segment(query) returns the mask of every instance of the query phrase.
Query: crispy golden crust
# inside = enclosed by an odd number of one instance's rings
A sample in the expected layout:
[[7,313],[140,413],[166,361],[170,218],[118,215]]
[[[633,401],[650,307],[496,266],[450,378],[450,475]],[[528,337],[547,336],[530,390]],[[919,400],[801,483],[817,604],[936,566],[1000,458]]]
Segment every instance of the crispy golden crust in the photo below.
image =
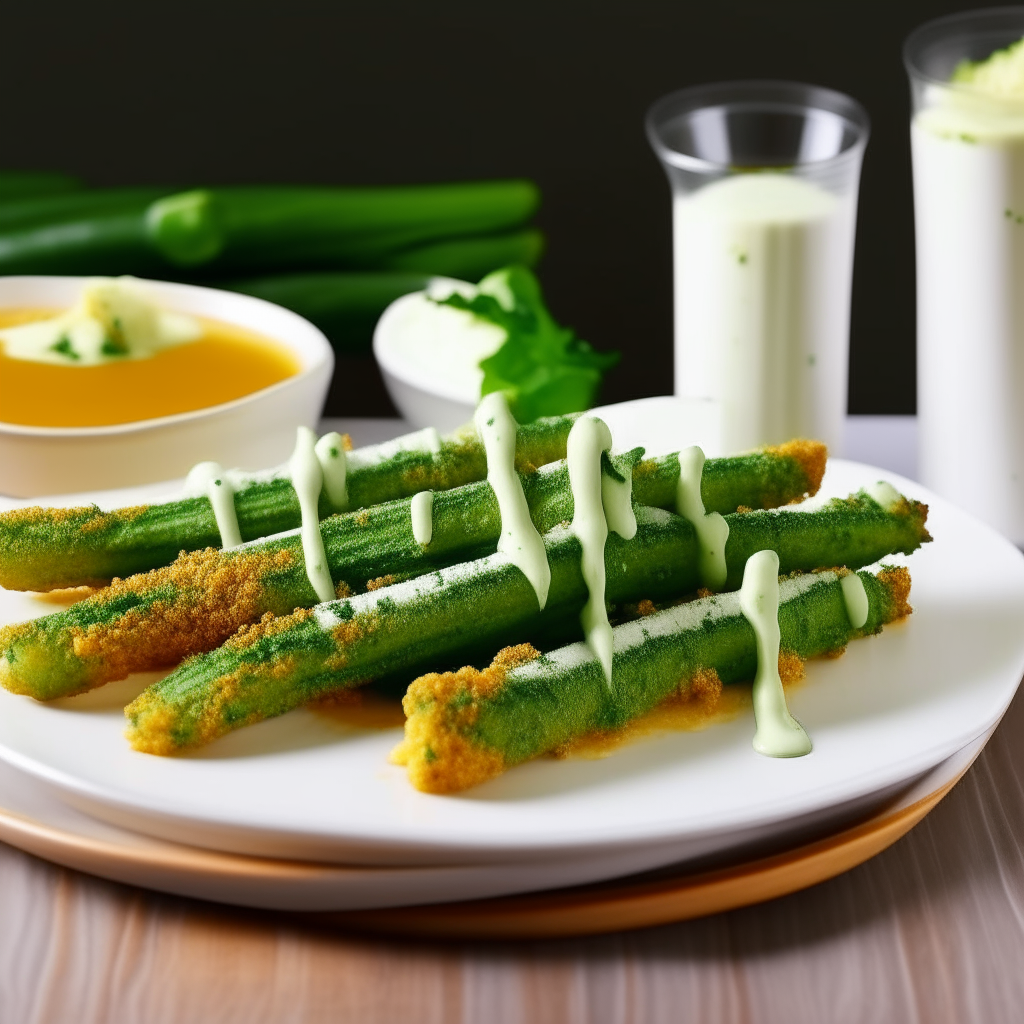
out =
[[174,728],[179,718],[173,709],[164,704],[163,699],[151,690],[144,691],[124,711],[131,721],[124,734],[132,747],[140,752],[161,756],[169,756],[183,749],[204,746],[233,730],[260,721],[262,717],[256,710],[242,722],[234,720],[228,725],[223,709],[236,698],[243,679],[262,675],[272,679],[285,679],[294,671],[295,657],[283,657],[264,664],[242,666],[235,672],[219,677],[213,684],[187,744],[181,745],[174,737]]
[[392,574],[388,574],[383,576],[368,580],[366,583],[366,591],[373,591],[390,586],[398,581],[398,577]]
[[804,439],[795,439],[778,446],[772,446],[765,449],[769,453],[793,459],[800,464],[807,480],[807,493],[813,496],[819,489],[826,467],[828,455],[827,446],[819,441]]
[[[466,737],[465,730],[473,725],[479,713],[479,701],[492,695],[499,690],[510,670],[541,655],[531,644],[521,644],[500,650],[490,666],[482,671],[468,666],[453,673],[431,673],[420,677],[411,684],[403,701],[406,714],[405,737],[391,755],[392,762],[406,766],[410,780],[416,788],[428,793],[450,793],[464,790],[503,773],[506,768],[504,756],[500,752],[479,746]],[[469,700],[455,700],[465,695]]]
[[96,506],[80,506],[67,508],[32,506],[7,511],[2,514],[3,523],[14,527],[63,525],[69,524],[80,530],[96,530],[123,522],[130,522],[147,510],[149,506],[135,506],[123,508],[110,512],[103,512]]
[[241,650],[251,646],[264,637],[276,635],[307,619],[313,614],[310,609],[298,608],[290,615],[276,616],[271,612],[264,613],[259,622],[240,626],[237,632],[225,642],[225,646],[235,650]]
[[805,675],[805,663],[799,655],[792,651],[781,650],[778,659],[778,668],[781,681],[785,686],[800,681]]
[[71,633],[76,657],[95,660],[99,667],[95,683],[121,678],[135,671],[175,664],[191,653],[215,648],[246,624],[260,617],[265,598],[263,579],[267,572],[289,568],[295,556],[289,551],[240,553],[225,559],[214,548],[183,554],[169,566],[123,580],[114,578],[110,586],[89,599],[100,604],[113,601],[126,594],[148,594],[169,583],[174,597],[155,601],[144,608],[131,608],[113,622],[74,628]]
[[906,567],[884,566],[878,574],[878,579],[887,589],[893,602],[893,617],[891,621],[897,621],[911,615],[913,610],[909,603],[909,598],[911,587],[911,579],[909,571]]

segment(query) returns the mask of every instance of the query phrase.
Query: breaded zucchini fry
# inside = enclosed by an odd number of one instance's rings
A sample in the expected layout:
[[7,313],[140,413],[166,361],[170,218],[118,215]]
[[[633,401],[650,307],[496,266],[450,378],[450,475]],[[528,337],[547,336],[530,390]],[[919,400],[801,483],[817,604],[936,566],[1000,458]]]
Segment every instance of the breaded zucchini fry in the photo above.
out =
[[[105,512],[94,506],[67,509],[32,507],[0,513],[0,585],[6,589],[43,591],[85,585],[101,585],[111,580],[170,564],[180,552],[221,546],[221,537],[210,501],[206,496]],[[443,490],[486,478],[486,453],[471,425],[445,438],[423,432],[380,445],[358,449],[347,454],[346,501],[339,507],[325,491],[320,495],[319,512],[321,519],[343,510],[365,508],[426,489]],[[264,473],[245,478],[235,487],[234,506],[243,542],[298,528],[301,520],[299,501],[288,477]],[[546,418],[518,427],[516,450],[516,468],[529,469],[564,457],[567,436],[577,415]]]
[[[587,645],[579,642],[543,655],[525,645],[502,651],[487,669],[424,675],[412,683],[403,702],[407,716],[405,738],[392,757],[406,767],[413,786],[429,793],[449,793],[463,790],[593,731],[617,729],[712,672],[724,684],[755,678],[757,659],[754,630],[741,611],[739,595],[731,592],[668,609],[614,628],[613,686],[608,687],[601,665]],[[883,625],[908,615],[909,573],[903,568],[858,573],[868,599],[867,619],[859,630],[851,625],[841,582],[843,571],[824,571],[791,578],[780,583],[779,622],[783,656],[805,658],[841,650],[851,639],[880,631]]]
[[[285,712],[309,700],[395,672],[412,672],[451,661],[476,646],[516,643],[577,615],[589,596],[581,568],[580,543],[567,527],[557,527],[544,537],[552,584],[542,613],[529,580],[500,554],[279,619],[270,619],[240,632],[219,650],[194,657],[145,692],[127,708],[130,742],[139,749],[162,754],[205,743],[235,728]],[[889,511],[865,494],[811,512],[767,511],[731,514],[726,560],[730,578],[741,577],[749,553],[770,546],[778,552],[782,572],[810,570],[829,563],[860,567],[899,550],[908,554],[926,540],[925,507],[905,501]],[[636,508],[638,531],[629,542],[610,534],[605,547],[606,599],[612,603],[672,597],[692,592],[699,586],[697,533],[688,521],[662,510]],[[60,657],[69,649],[66,626],[63,634],[26,636],[9,644],[3,683],[10,689],[35,685],[34,695],[52,683],[54,672],[21,672],[18,665],[52,644]],[[67,683],[84,690],[104,655],[96,648],[91,661],[79,659],[77,677],[67,673]]]
[[[255,623],[268,611],[278,616],[319,601],[307,578],[300,537],[297,532],[220,553],[212,549],[182,555],[170,566],[121,580],[73,608],[29,623],[0,629],[0,684],[45,699],[80,691],[140,670],[172,665],[192,654],[214,649],[243,625]],[[340,597],[365,590],[370,583],[392,582],[493,552],[502,527],[497,503],[490,485],[483,481],[433,495],[431,541],[420,545],[413,534],[409,498],[326,519],[320,524],[330,573]],[[819,486],[825,449],[815,442],[795,442],[786,447],[704,463],[708,494],[717,509],[729,510],[767,500],[796,500]],[[534,524],[541,533],[572,516],[573,506],[566,465],[563,461],[520,476]],[[635,464],[641,449],[613,458],[614,467],[624,472],[633,464],[634,496],[639,503],[674,504],[679,468],[676,454]]]

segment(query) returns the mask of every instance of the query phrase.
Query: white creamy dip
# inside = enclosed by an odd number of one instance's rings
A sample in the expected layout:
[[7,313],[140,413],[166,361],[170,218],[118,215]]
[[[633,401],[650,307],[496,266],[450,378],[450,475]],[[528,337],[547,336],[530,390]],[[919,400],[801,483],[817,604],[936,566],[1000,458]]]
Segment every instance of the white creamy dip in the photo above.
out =
[[[401,297],[390,305],[382,315],[375,330],[375,351],[387,366],[394,362],[401,366],[403,379],[410,378],[419,382],[430,392],[455,401],[474,404],[479,400],[484,375],[478,364],[496,352],[506,340],[507,332],[497,325],[486,322],[468,311],[442,305],[438,302],[457,292],[470,300],[478,291],[476,286],[453,279],[435,278],[426,290]],[[512,298],[505,296],[510,308]],[[503,296],[494,294],[500,303]]]

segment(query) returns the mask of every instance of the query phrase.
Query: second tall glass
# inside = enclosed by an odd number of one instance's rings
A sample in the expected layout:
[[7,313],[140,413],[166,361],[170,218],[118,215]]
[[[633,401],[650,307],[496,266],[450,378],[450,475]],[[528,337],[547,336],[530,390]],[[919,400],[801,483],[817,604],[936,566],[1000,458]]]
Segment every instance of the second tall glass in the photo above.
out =
[[859,173],[869,130],[867,113],[855,100],[831,90],[789,82],[741,81],[694,87],[668,95],[654,104],[647,115],[647,135],[667,174],[673,195],[675,335],[675,393],[684,397],[709,400],[718,417],[722,450],[735,451],[809,435],[840,449],[847,398],[850,294]]

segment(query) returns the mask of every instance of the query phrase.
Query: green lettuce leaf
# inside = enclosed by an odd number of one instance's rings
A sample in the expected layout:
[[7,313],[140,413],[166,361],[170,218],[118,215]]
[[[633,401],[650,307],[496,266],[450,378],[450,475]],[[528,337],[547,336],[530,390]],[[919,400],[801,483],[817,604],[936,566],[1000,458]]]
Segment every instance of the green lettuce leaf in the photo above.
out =
[[554,321],[544,304],[537,278],[526,267],[512,266],[494,272],[483,279],[472,299],[456,293],[438,303],[467,311],[506,330],[506,340],[498,350],[479,364],[484,373],[481,395],[496,391],[506,392],[513,415],[522,423],[541,417],[585,410],[594,404],[603,373],[619,361],[619,352],[598,353],[570,329],[561,327]]

